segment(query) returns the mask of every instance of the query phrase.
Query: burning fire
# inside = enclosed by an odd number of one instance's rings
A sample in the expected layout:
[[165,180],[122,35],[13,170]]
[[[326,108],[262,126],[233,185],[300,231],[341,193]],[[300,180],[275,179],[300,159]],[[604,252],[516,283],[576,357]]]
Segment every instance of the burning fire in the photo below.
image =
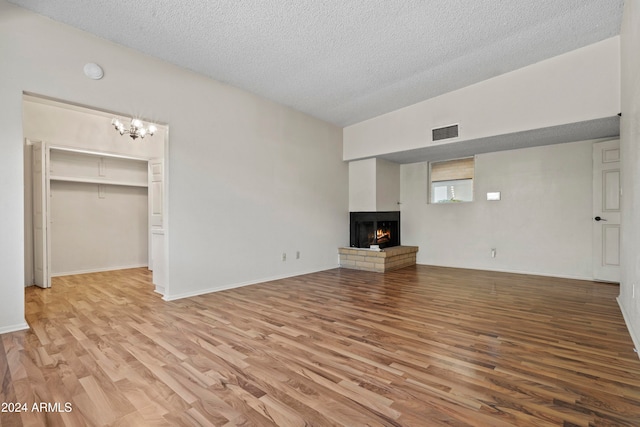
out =
[[376,238],[377,242],[385,242],[390,240],[391,238],[391,231],[388,229],[377,229],[376,234]]

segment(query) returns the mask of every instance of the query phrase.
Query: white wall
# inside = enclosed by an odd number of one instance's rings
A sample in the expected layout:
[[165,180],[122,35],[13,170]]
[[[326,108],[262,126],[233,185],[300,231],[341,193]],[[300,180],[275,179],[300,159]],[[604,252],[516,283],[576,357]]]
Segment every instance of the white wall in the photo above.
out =
[[435,145],[431,140],[431,128],[459,123],[459,137],[456,142],[614,116],[620,112],[620,66],[619,37],[615,37],[582,48],[413,105],[345,128],[343,158],[348,161]]
[[400,186],[400,165],[396,163],[381,159],[373,158],[349,162],[349,211],[356,212],[395,211],[399,210]]
[[[592,141],[572,143],[476,155],[474,185],[475,201],[468,203],[442,204],[428,204],[428,163],[401,165],[401,192],[402,244],[420,246],[416,261],[421,264],[503,271],[587,279],[591,278]],[[486,201],[486,192],[501,191],[501,201]],[[496,258],[491,257],[491,248],[496,248]]]
[[376,211],[376,198],[377,194],[376,181],[376,167],[377,163],[375,158],[349,162],[348,166],[349,174],[349,211],[354,212]]
[[636,347],[640,349],[640,188],[640,54],[640,3],[636,1],[626,1],[624,7],[623,23],[621,32],[622,84],[621,150],[622,158],[622,239],[621,243],[622,259],[621,282],[619,302]]
[[104,185],[101,199],[98,194],[98,184],[92,184],[53,181],[51,185],[51,272],[52,276],[146,266],[148,259],[148,233],[147,188],[137,187]]
[[[0,196],[7,205],[0,212],[0,275],[0,332],[24,326],[24,209],[23,205],[22,92],[26,91],[101,109],[140,116],[171,126],[167,160],[169,180],[168,222],[169,276],[165,297],[172,298],[258,281],[338,266],[337,247],[348,244],[348,166],[342,162],[342,132],[339,128],[251,94],[97,38],[0,1],[0,91],[2,98],[0,105]],[[82,68],[86,62],[97,62],[105,69],[105,77],[98,82],[83,77]],[[281,262],[281,252],[288,252],[288,261]],[[302,257],[296,261],[293,251],[300,251]]]
[[400,200],[400,164],[381,159],[376,159],[376,211],[396,211],[400,210],[399,202]]

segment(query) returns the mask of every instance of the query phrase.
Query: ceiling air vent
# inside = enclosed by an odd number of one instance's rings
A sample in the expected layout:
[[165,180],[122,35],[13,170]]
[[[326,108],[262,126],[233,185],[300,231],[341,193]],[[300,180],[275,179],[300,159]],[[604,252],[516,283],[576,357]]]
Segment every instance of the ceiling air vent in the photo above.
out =
[[436,141],[459,137],[458,136],[458,124],[454,125],[432,129],[432,141]]

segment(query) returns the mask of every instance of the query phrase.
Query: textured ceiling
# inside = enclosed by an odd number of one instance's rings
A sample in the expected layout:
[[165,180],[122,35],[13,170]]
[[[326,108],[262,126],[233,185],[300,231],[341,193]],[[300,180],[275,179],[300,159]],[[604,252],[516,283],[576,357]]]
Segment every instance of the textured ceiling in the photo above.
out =
[[623,0],[247,0],[135,0],[10,0],[15,4],[118,43],[244,89],[341,126],[349,125],[489,78],[619,34]]

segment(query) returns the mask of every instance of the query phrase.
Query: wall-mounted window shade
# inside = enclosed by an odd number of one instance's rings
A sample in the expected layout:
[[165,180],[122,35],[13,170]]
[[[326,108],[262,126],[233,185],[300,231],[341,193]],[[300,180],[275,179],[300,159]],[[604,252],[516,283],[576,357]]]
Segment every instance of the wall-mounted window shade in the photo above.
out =
[[467,158],[440,162],[434,162],[430,164],[430,203],[443,203],[464,202],[473,201],[474,158]]
[[447,161],[431,163],[431,182],[465,179],[473,179],[474,173],[474,157],[470,158],[467,158]]

